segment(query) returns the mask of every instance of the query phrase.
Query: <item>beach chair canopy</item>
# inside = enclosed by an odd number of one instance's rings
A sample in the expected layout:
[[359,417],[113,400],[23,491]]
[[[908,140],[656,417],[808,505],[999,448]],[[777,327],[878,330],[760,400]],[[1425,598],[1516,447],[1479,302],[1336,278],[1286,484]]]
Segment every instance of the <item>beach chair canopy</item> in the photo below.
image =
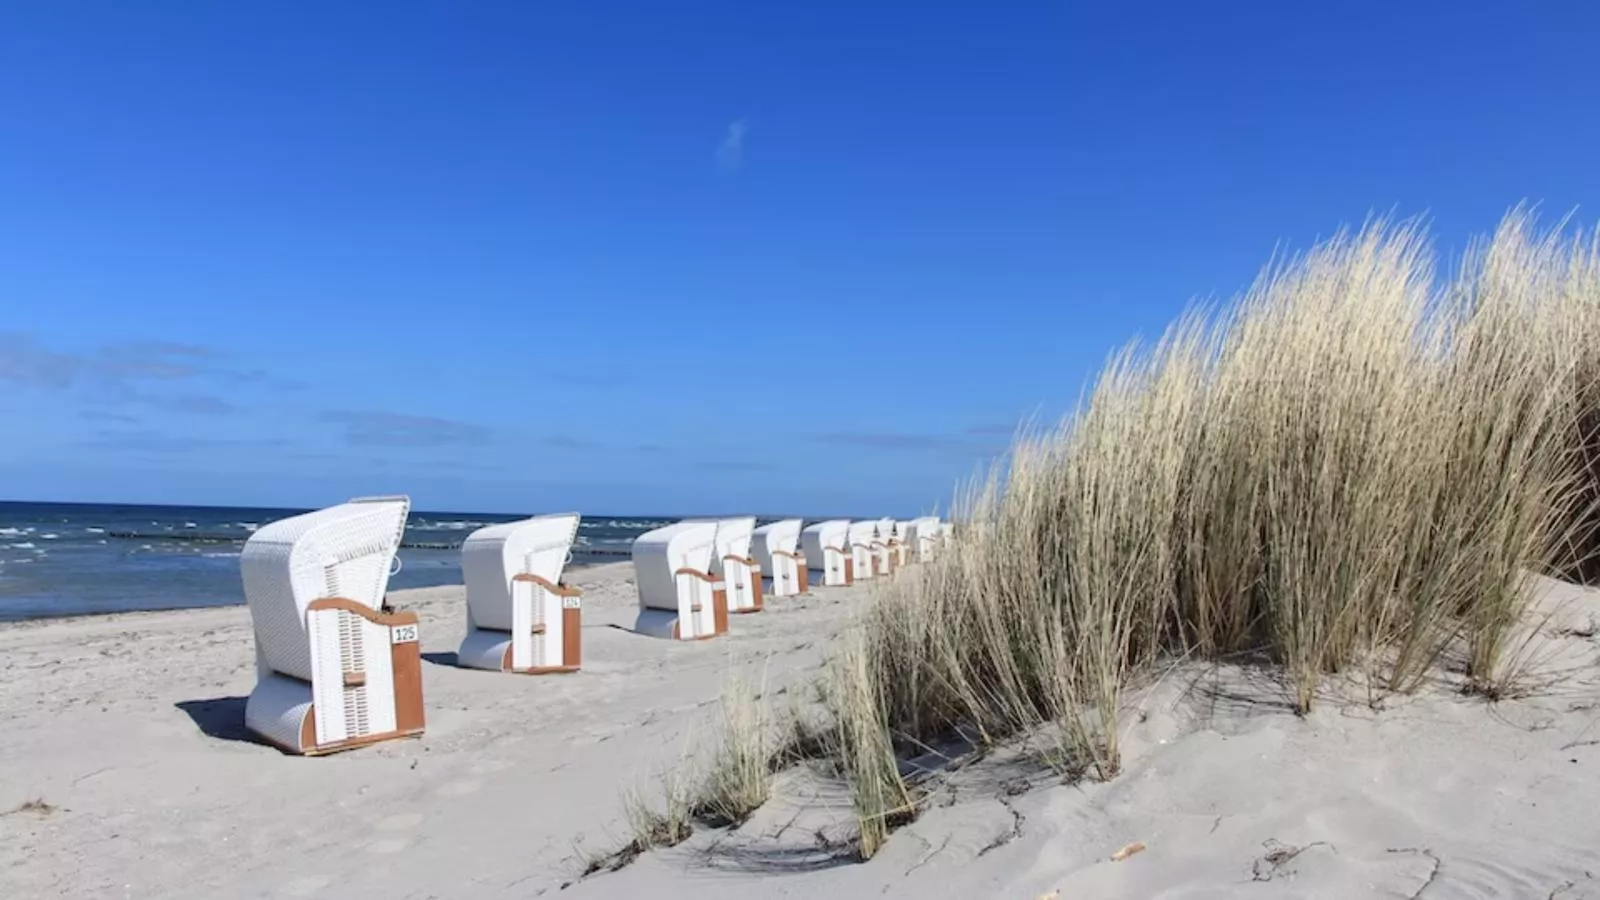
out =
[[482,528],[472,533],[462,545],[462,569],[471,621],[481,628],[509,631],[513,628],[512,578],[520,574],[536,575],[558,585],[579,527],[580,517],[576,512],[540,516]]
[[320,598],[345,598],[374,609],[380,608],[409,510],[407,497],[357,498],[343,504],[273,522],[257,530],[245,543],[240,562],[246,600],[253,620],[259,658],[273,670],[310,682],[313,676],[306,620],[306,606]]
[[693,521],[709,521],[716,525],[715,549],[711,563],[710,574],[719,577],[724,576],[724,557],[731,555],[743,558],[749,557],[756,521],[754,517],[732,517],[710,520],[689,520]]
[[679,601],[675,572],[684,567],[709,574],[712,556],[715,549],[719,523],[715,521],[686,521],[653,530],[634,540],[631,553],[641,606],[677,612]]
[[772,572],[775,568],[772,555],[775,551],[796,553],[803,522],[799,519],[787,519],[771,523],[755,529],[751,545],[751,554],[764,572]]
[[848,520],[830,520],[815,523],[804,528],[802,532],[801,545],[809,566],[820,568],[824,563],[824,549],[828,547],[838,548],[848,553],[847,543],[850,524]]
[[878,525],[875,520],[864,520],[850,523],[848,530],[848,539],[851,544],[871,544],[875,537]]

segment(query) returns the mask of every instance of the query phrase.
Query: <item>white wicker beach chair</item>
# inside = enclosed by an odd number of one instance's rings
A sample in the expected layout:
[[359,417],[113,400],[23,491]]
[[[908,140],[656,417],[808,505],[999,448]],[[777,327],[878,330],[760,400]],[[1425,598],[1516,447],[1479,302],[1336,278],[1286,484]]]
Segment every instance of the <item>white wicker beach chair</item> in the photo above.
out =
[[938,526],[939,542],[939,547],[941,551],[947,548],[953,541],[955,536],[953,523],[946,521],[941,521]]
[[870,545],[874,556],[874,564],[876,568],[876,574],[885,575],[891,574],[896,570],[897,554],[895,532],[896,520],[885,518],[876,521]]
[[801,533],[801,545],[803,558],[808,566],[815,566],[822,574],[822,585],[827,586],[847,586],[853,582],[854,570],[853,555],[849,547],[848,535],[850,524],[847,520],[828,520],[807,526]]
[[761,572],[768,573],[771,580],[771,595],[776,596],[790,596],[808,593],[808,582],[805,556],[797,551],[802,525],[801,519],[786,519],[764,525],[754,530],[752,545],[752,555]]
[[712,566],[712,574],[726,591],[729,612],[734,615],[761,612],[764,604],[762,570],[751,554],[756,519],[752,516],[718,519],[717,547]]
[[910,537],[911,520],[899,520],[894,522],[892,539],[890,543],[894,568],[898,569],[903,568],[913,561]]
[[458,664],[474,668],[530,674],[577,672],[581,664],[581,590],[561,584],[561,576],[579,527],[580,515],[570,513],[541,516],[479,529],[469,536],[462,546],[462,570],[467,592],[468,630],[458,653]]
[[853,521],[849,526],[847,541],[852,557],[853,581],[860,581],[872,578],[877,572],[877,552],[874,546],[877,524],[875,520]]
[[906,543],[913,561],[926,562],[936,557],[938,547],[942,541],[939,520],[935,517],[920,517],[907,523],[907,536]]
[[424,722],[418,617],[414,612],[382,612],[387,582],[409,511],[408,498],[364,498],[268,524],[254,533],[245,544],[240,562],[245,594],[254,625],[258,681],[246,704],[246,728],[282,749],[299,754],[322,754],[390,738],[421,734]]
[[640,602],[640,610],[635,627],[636,633],[681,640],[695,640],[715,637],[726,632],[728,627],[728,605],[725,591],[715,589],[716,581],[710,570],[716,546],[717,522],[681,522],[648,532],[634,541],[631,552]]

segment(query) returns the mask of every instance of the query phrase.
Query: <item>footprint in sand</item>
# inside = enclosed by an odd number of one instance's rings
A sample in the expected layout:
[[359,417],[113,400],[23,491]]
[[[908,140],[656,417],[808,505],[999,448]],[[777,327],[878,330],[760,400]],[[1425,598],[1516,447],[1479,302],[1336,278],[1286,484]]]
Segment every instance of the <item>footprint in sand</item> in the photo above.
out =
[[464,780],[447,783],[439,787],[437,793],[443,796],[452,797],[462,796],[479,791],[482,787],[482,783],[474,780]]
[[504,760],[487,760],[474,764],[471,768],[472,774],[489,775],[502,772],[513,767],[514,763]]
[[424,813],[404,813],[386,817],[375,825],[376,830],[390,832],[413,829],[422,823],[424,819]]
[[375,841],[366,845],[363,850],[368,853],[382,855],[393,855],[404,851],[412,844],[409,838],[394,838]]
[[282,885],[280,892],[283,896],[298,897],[307,897],[319,895],[331,882],[331,878],[324,876],[308,876],[295,879]]

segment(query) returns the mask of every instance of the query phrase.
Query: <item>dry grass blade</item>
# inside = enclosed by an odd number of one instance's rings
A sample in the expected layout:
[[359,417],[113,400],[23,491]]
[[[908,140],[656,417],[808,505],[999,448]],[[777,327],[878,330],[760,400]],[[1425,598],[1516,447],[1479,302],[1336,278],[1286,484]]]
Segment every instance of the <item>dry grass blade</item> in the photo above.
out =
[[773,747],[767,708],[760,689],[745,679],[735,676],[725,688],[722,696],[720,730],[709,768],[691,809],[692,815],[715,827],[741,824],[771,796]]

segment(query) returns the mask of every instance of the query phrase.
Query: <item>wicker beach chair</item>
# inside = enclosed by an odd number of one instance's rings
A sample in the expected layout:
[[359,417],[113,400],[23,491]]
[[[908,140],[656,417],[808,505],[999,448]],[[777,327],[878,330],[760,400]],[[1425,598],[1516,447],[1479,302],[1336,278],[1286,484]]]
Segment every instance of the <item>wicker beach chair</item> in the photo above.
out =
[[853,559],[848,540],[850,523],[845,520],[829,520],[808,525],[801,533],[802,554],[807,565],[816,567],[822,574],[822,586],[847,586],[853,583],[854,570]]
[[877,551],[875,547],[877,522],[872,520],[851,522],[848,532],[848,544],[852,557],[854,581],[868,580],[878,574],[877,561]]
[[679,640],[697,640],[715,637],[726,632],[728,627],[728,604],[726,592],[715,588],[717,582],[710,570],[717,543],[718,524],[714,521],[682,522],[656,529],[634,540],[631,553],[639,596],[640,610],[634,630],[642,634]]
[[913,561],[909,531],[911,526],[911,520],[898,520],[893,523],[893,529],[891,539],[889,543],[894,567],[897,570],[903,568]]
[[418,619],[414,612],[383,612],[385,591],[410,507],[405,497],[364,498],[268,524],[256,531],[244,545],[240,564],[246,598],[254,625],[258,681],[246,704],[246,728],[273,744],[294,754],[324,754],[386,739],[421,734],[424,723]]
[[895,534],[895,520],[884,518],[876,521],[870,542],[876,574],[883,575],[891,574],[896,570],[897,554]]
[[760,571],[769,574],[772,596],[790,596],[808,593],[809,589],[805,556],[797,551],[802,525],[801,519],[786,519],[764,525],[754,530],[751,553]]
[[561,583],[562,571],[569,559],[580,521],[578,513],[541,516],[479,529],[469,536],[462,546],[462,570],[467,592],[468,630],[458,653],[458,664],[473,668],[529,674],[577,672],[581,664],[581,591]]
[[935,517],[921,517],[906,523],[906,544],[911,560],[917,562],[926,562],[936,557],[938,548],[942,541],[939,520]]
[[761,570],[751,554],[751,547],[756,521],[754,517],[735,517],[714,520],[717,526],[716,546],[710,569],[716,583],[715,588],[726,592],[729,613],[744,614],[761,612],[764,602]]

